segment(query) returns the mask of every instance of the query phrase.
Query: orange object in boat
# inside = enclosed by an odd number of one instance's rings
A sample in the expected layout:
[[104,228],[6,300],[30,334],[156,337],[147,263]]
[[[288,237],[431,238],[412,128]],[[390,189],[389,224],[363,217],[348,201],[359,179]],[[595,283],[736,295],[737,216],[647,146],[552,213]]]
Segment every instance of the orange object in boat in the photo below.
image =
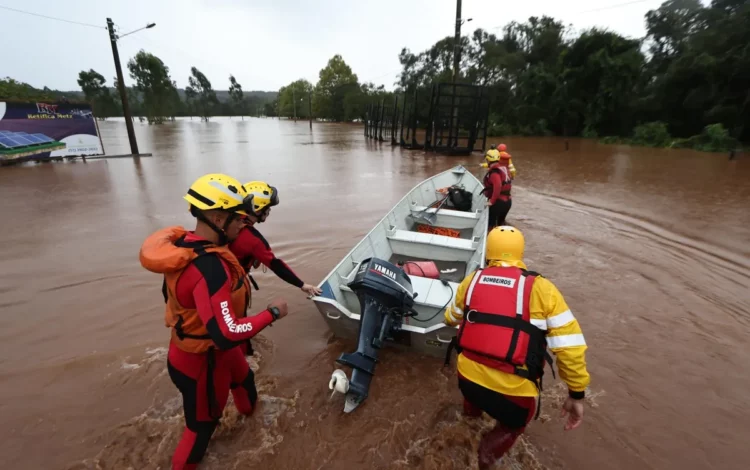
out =
[[441,227],[430,226],[425,224],[417,224],[417,231],[421,233],[427,233],[441,235],[456,238],[460,238],[460,232],[457,230]]

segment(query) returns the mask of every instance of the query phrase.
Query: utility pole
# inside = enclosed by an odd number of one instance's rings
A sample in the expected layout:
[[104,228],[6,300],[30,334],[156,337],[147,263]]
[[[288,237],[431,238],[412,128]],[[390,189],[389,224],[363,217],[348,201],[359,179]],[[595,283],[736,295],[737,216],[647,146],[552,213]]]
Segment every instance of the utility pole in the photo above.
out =
[[462,2],[461,0],[457,0],[455,29],[454,50],[453,78],[453,84],[456,84],[458,76],[459,67],[460,61],[460,48],[461,32],[460,32],[462,23],[461,18],[461,12]]
[[311,131],[312,129],[312,116],[311,97],[311,91],[309,91],[308,94],[309,115],[309,125]]
[[295,124],[297,122],[296,107],[296,102],[294,85],[292,85],[293,99],[294,120]]
[[123,109],[128,135],[131,151],[134,156],[139,154],[132,118],[127,98],[123,75],[121,67],[117,45],[117,36],[115,35],[113,22],[111,18],[107,18],[107,24],[113,55],[118,82],[118,87]]
[[[458,146],[458,137],[459,131],[458,126],[459,122],[458,111],[458,107],[456,103],[457,87],[456,87],[459,74],[461,47],[461,27],[464,22],[472,21],[472,17],[466,20],[461,20],[462,0],[457,0],[456,11],[454,47],[454,60],[453,69],[451,103],[452,109],[451,124],[449,132],[449,146]],[[452,134],[455,126],[455,135]]]

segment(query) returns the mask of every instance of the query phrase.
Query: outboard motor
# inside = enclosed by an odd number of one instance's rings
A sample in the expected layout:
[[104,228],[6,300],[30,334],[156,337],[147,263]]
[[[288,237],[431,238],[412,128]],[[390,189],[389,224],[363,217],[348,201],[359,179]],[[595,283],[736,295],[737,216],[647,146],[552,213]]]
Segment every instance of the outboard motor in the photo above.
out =
[[355,277],[348,285],[359,299],[361,313],[357,349],[354,353],[344,353],[336,360],[341,364],[349,366],[353,369],[351,380],[345,387],[347,391],[344,411],[348,413],[352,411],[367,398],[377,359],[377,350],[382,348],[386,340],[399,331],[403,322],[403,317],[413,311],[414,297],[411,281],[402,268],[378,258],[370,258],[362,261]]

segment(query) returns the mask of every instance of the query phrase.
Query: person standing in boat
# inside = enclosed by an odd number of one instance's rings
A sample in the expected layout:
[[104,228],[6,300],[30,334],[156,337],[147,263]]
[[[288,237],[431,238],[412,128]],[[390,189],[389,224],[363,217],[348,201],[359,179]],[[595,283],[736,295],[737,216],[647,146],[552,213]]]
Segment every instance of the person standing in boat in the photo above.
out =
[[259,267],[261,263],[269,268],[281,279],[294,286],[299,288],[308,295],[320,295],[322,291],[317,287],[306,283],[298,277],[284,261],[276,257],[266,239],[257,229],[255,225],[266,221],[271,212],[271,208],[280,203],[277,189],[262,181],[252,181],[244,184],[252,203],[247,207],[248,215],[244,220],[246,224],[238,236],[229,247],[249,274],[250,269]]
[[510,175],[507,167],[500,161],[500,152],[490,155],[489,152],[485,158],[488,166],[488,170],[484,177],[483,182],[484,188],[483,193],[488,199],[487,206],[490,206],[488,217],[488,231],[497,226],[505,224],[505,219],[512,205],[511,192],[512,184]]
[[[590,377],[586,367],[585,352],[587,348],[581,328],[556,286],[538,273],[527,271],[523,259],[525,241],[522,233],[512,225],[493,228],[486,240],[487,267],[470,274],[459,285],[454,301],[445,311],[445,323],[451,326],[461,325],[454,345],[458,352],[457,364],[458,386],[464,397],[463,409],[466,416],[479,417],[484,412],[496,420],[496,426],[482,436],[479,447],[479,469],[489,468],[511,448],[539,408],[535,399],[539,394],[545,361],[553,365],[547,347],[556,355],[558,371],[569,389],[568,396],[562,407],[562,417],[568,417],[563,429],[570,430],[579,427],[583,420],[585,390],[590,385]],[[451,357],[449,348],[446,365]]]
[[201,462],[227,402],[230,388],[239,413],[251,415],[256,407],[257,393],[253,374],[239,346],[274,322],[288,314],[287,303],[281,299],[274,300],[262,311],[251,317],[246,316],[250,289],[243,269],[226,244],[237,237],[243,226],[242,217],[246,216],[247,195],[241,184],[235,179],[223,174],[208,174],[195,181],[183,198],[188,201],[191,213],[197,220],[194,232],[175,226],[160,230],[149,236],[142,245],[139,256],[142,266],[150,271],[164,275],[165,324],[172,329],[166,365],[170,378],[183,396],[185,428],[172,458],[172,469],[193,470]]

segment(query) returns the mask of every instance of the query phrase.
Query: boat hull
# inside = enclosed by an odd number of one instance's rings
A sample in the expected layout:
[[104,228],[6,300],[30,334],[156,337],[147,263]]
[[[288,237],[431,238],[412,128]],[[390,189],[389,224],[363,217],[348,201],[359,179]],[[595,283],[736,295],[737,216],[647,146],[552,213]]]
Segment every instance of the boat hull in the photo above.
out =
[[[486,198],[481,195],[482,183],[461,165],[421,182],[406,194],[341,261],[319,284],[323,294],[313,297],[316,307],[335,337],[356,341],[359,335],[360,309],[357,297],[347,285],[353,278],[361,261],[374,256],[394,263],[421,260],[434,261],[441,272],[441,280],[409,275],[415,294],[415,317],[406,318],[397,333],[385,343],[387,347],[437,357],[444,357],[451,341],[458,329],[444,324],[444,310],[452,302],[459,284],[464,277],[479,268],[484,267],[487,224]],[[439,189],[458,184],[472,194],[472,211],[459,211],[444,205],[438,210],[426,208],[441,196]],[[448,236],[420,232],[420,225],[430,218],[435,226],[447,229],[454,235]]]

